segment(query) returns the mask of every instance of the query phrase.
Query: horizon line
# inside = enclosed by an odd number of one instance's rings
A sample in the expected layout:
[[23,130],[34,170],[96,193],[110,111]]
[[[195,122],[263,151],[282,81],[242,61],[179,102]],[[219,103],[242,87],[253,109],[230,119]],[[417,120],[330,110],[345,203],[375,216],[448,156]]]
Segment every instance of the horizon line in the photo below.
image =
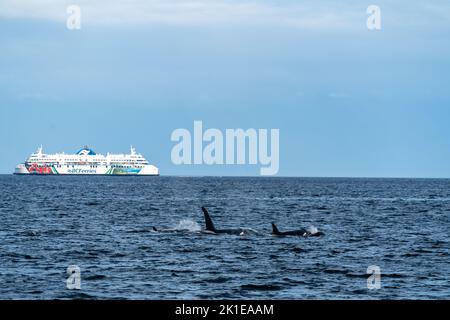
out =
[[[439,179],[446,180],[450,179],[450,177],[423,177],[401,176],[313,176],[279,175],[268,176],[256,175],[203,175],[199,174],[189,175],[160,174],[157,176],[137,176],[141,178],[144,177],[168,177],[191,178],[205,178],[209,177],[214,178],[277,178],[293,178],[316,179]],[[23,175],[21,176],[72,176],[91,176],[89,175],[63,174],[56,175],[33,174]],[[110,176],[118,177],[122,176],[127,177],[133,177],[136,175],[112,175]],[[11,173],[0,173],[1,176],[6,176],[8,175],[15,176],[15,174]],[[97,177],[108,176],[110,175],[106,175],[97,174],[95,175],[91,175]]]

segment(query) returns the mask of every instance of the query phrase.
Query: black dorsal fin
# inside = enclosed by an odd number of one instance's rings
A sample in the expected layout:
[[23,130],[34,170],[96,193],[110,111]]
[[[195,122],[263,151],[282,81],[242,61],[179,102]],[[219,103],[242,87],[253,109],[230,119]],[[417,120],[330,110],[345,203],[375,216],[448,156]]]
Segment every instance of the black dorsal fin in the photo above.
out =
[[280,233],[278,229],[275,224],[275,223],[272,222],[272,234],[278,234]]
[[201,207],[202,210],[204,214],[205,220],[205,222],[206,230],[209,231],[215,232],[216,230],[212,221],[206,208],[205,207]]

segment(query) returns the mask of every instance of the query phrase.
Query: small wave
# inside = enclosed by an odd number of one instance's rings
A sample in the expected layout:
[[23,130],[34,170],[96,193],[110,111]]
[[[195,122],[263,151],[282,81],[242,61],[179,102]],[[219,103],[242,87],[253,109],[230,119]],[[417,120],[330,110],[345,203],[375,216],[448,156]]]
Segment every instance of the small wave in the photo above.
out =
[[101,280],[107,278],[107,276],[103,275],[93,275],[89,276],[84,276],[83,279],[86,280]]
[[94,201],[93,201],[86,202],[86,205],[89,206],[96,206],[100,204],[99,202]]
[[268,291],[274,291],[281,290],[282,288],[282,287],[278,285],[268,284],[244,284],[246,285],[241,285],[241,289],[244,290],[249,290]]
[[390,278],[404,278],[409,276],[406,274],[397,273],[393,273],[383,274],[382,272],[381,277]]
[[433,253],[434,251],[422,248],[418,248],[420,249],[415,249],[414,252],[417,253]]
[[442,247],[447,245],[447,242],[441,241],[439,240],[435,242],[434,243],[432,246],[433,248],[437,248]]
[[206,279],[207,282],[210,283],[224,283],[232,279],[228,277],[219,276],[219,277],[214,278],[210,279]]
[[54,236],[65,235],[69,233],[73,232],[73,231],[66,229],[52,229],[45,231],[45,234],[49,236]]
[[182,219],[172,228],[167,228],[153,227],[150,229],[148,229],[148,231],[153,232],[198,232],[202,231],[200,225],[196,222],[192,220],[188,219]]
[[82,292],[72,291],[69,296],[65,296],[61,298],[64,299],[66,299],[70,297],[72,299],[81,299],[79,300],[88,299],[98,299],[99,297],[85,293]]
[[369,275],[365,273],[347,273],[349,272],[345,273],[345,274],[347,277],[358,278],[367,278]]
[[[381,276],[383,278],[400,278],[407,277],[407,275],[398,273],[382,273]],[[362,278],[366,278],[370,275],[369,274],[363,273],[346,273],[347,278],[348,277]]]
[[353,292],[351,293],[356,294],[367,294],[367,290],[365,289],[355,289],[351,291]]
[[311,234],[315,234],[319,232],[318,228],[312,225],[313,226],[309,226],[307,229],[307,231],[311,233]]
[[175,231],[184,231],[197,232],[201,231],[201,229],[200,225],[196,222],[190,219],[183,219],[178,222],[178,223],[174,228]]
[[416,257],[420,255],[419,253],[406,253],[401,256],[405,257]]
[[136,229],[128,231],[126,232],[129,233],[143,233],[152,232],[155,230],[152,228],[145,228],[143,229]]
[[298,279],[293,279],[289,277],[284,277],[286,278],[281,279],[291,285],[300,284],[306,284],[306,282],[302,280]]
[[300,247],[295,247],[291,249],[293,250],[292,251],[296,253],[300,253],[306,251]]
[[250,228],[244,228],[242,227],[240,228],[242,231],[240,235],[254,235],[258,234],[258,231],[254,229]]
[[17,259],[33,260],[37,260],[41,258],[37,256],[33,256],[28,254],[13,252],[7,252],[3,254],[1,254],[7,257],[9,257]]
[[27,230],[20,233],[23,235],[29,237],[36,237],[40,235],[40,232],[39,231]]
[[45,211],[54,212],[60,211],[62,209],[59,207],[49,207],[51,208],[46,208]]
[[115,253],[110,256],[114,258],[119,257],[123,257],[127,256],[127,254],[118,252]]
[[38,289],[27,292],[30,294],[36,295],[44,293],[44,291],[40,290],[36,290]]
[[330,274],[347,274],[348,272],[348,270],[340,269],[335,269],[329,268],[331,269],[325,269],[324,272]]
[[185,253],[196,252],[197,250],[195,248],[191,247],[185,247],[181,248],[175,250],[178,252]]
[[296,244],[297,245],[292,245],[282,248],[282,250],[290,252],[301,253],[308,251],[310,250],[308,250]]

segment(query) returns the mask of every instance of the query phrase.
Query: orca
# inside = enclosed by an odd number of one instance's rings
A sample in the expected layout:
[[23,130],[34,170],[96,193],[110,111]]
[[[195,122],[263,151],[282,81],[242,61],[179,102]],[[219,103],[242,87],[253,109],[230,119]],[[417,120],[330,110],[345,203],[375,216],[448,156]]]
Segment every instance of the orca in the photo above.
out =
[[175,233],[179,233],[188,232],[190,231],[186,229],[182,229],[164,228],[157,228],[154,226],[152,226],[152,231],[162,233],[168,233],[170,232]]
[[246,234],[248,230],[243,228],[231,229],[216,229],[212,221],[208,211],[205,207],[201,207],[202,210],[204,214],[205,222],[205,231],[210,233],[219,234],[227,234],[242,235]]
[[272,222],[272,235],[281,236],[301,236],[305,237],[314,236],[320,236],[324,235],[321,231],[313,233],[305,229],[294,230],[290,231],[280,232],[275,224],[275,223]]

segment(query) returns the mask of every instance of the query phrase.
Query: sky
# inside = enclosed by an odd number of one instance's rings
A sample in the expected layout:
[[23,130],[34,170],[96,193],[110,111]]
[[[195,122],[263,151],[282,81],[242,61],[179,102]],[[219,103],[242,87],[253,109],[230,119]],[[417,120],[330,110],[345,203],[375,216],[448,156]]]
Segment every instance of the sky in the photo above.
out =
[[[76,0],[1,0],[0,8],[0,173],[12,173],[16,164],[24,161],[41,143],[47,153],[76,152],[81,146],[88,145],[98,153],[127,153],[131,144],[160,170],[161,175],[259,175],[261,165],[174,165],[171,159],[171,151],[175,144],[170,138],[173,131],[181,127],[193,131],[194,120],[202,120],[204,128],[216,128],[224,132],[229,128],[280,129],[278,176],[359,177],[450,177],[450,3],[446,1],[337,1],[161,0],[108,1]],[[81,30],[69,30],[66,26],[68,5],[78,5],[81,9]],[[381,30],[367,30],[368,5],[378,5],[381,10]]]

